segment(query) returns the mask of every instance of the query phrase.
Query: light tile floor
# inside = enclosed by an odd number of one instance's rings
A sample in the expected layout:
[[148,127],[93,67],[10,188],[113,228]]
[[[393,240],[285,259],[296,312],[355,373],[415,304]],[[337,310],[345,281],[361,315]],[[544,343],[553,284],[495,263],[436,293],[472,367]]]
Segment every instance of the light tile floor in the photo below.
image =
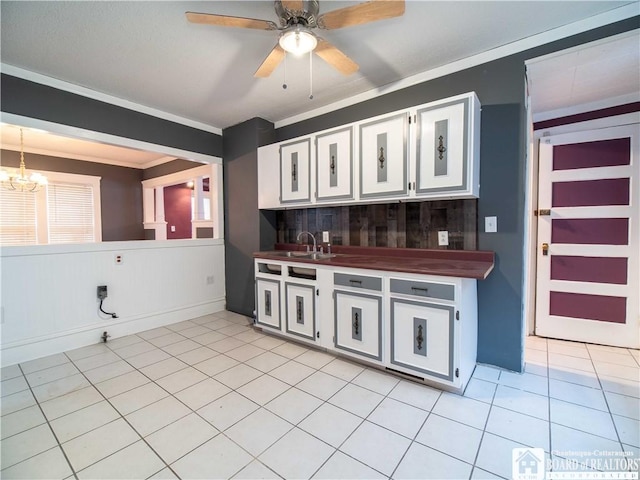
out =
[[441,478],[472,479],[511,478],[511,448],[523,446],[544,448],[548,459],[560,459],[565,451],[626,451],[638,456],[640,444],[640,359],[638,351],[529,337],[526,343],[526,373],[519,374],[479,365],[463,396],[446,393],[255,331],[249,326],[247,318],[228,312],[215,314],[12,366],[3,367],[1,388],[2,478],[142,478],[288,478]]

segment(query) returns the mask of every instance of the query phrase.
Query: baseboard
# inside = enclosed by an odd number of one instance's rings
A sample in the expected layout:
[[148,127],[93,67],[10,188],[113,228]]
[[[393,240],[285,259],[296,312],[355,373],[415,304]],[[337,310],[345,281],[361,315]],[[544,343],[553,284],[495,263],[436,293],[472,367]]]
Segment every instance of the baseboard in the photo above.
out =
[[92,325],[84,328],[31,339],[0,346],[0,352],[1,363],[3,367],[55,354],[101,342],[100,337],[106,329],[112,339],[179,322],[218,312],[225,310],[225,299],[223,298],[215,301],[183,307],[166,312],[149,314],[131,319],[124,319],[108,324]]

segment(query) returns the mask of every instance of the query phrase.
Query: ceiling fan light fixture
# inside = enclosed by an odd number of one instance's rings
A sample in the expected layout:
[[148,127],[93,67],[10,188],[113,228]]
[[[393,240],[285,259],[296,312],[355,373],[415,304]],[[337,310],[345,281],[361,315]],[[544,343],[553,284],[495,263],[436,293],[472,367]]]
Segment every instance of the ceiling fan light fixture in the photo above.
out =
[[317,45],[317,40],[314,34],[309,29],[300,26],[296,26],[286,30],[280,37],[279,42],[280,46],[287,52],[296,56],[300,56],[314,50]]

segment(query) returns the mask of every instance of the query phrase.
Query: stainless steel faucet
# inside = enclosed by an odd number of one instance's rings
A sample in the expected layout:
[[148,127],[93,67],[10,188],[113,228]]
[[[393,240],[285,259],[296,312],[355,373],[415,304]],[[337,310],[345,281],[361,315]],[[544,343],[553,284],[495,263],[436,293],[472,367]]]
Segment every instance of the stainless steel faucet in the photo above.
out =
[[[313,240],[313,248],[312,252],[315,253],[317,250],[317,245],[316,240],[314,235],[308,231],[302,231],[297,237],[297,242],[300,242],[300,239],[303,234],[305,234]],[[309,252],[309,246],[307,243],[307,252]]]

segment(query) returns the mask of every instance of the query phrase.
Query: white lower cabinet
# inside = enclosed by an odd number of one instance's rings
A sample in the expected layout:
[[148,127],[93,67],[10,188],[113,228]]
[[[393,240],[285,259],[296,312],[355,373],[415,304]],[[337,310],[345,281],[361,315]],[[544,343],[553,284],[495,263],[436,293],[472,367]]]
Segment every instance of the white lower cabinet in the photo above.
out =
[[315,345],[359,361],[416,378],[445,389],[462,393],[475,368],[477,345],[477,303],[476,280],[472,279],[386,272],[364,269],[342,269],[319,264],[316,268],[303,268],[300,263],[277,261],[267,263],[259,258],[256,262],[256,324],[265,327],[266,332],[276,332],[295,340]]
[[406,371],[413,374],[420,373],[452,382],[454,378],[454,306],[442,305],[395,298],[391,298],[390,353],[390,363],[399,370]]
[[259,325],[279,329],[281,328],[280,303],[280,280],[276,280],[268,278],[256,278],[256,321]]
[[382,340],[383,336],[382,319],[382,278],[335,272],[334,277],[334,289],[333,293],[334,301],[334,347],[350,355],[354,355],[377,361],[382,361]]
[[314,341],[316,338],[315,294],[316,290],[315,286],[285,282],[286,312],[286,332],[295,335]]

